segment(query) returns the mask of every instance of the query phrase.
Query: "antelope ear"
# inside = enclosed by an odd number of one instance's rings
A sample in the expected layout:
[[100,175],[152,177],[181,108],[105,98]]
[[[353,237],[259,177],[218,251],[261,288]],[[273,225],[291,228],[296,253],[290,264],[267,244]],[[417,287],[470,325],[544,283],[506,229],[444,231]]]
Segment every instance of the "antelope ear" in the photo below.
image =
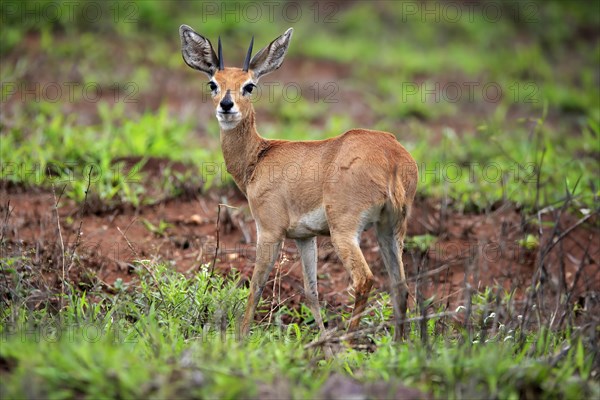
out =
[[186,64],[192,68],[206,73],[210,77],[212,77],[219,67],[219,61],[209,40],[196,32],[190,27],[186,25],[181,25],[179,30],[181,41],[183,58]]
[[255,79],[259,79],[262,76],[274,71],[279,68],[282,64],[290,43],[293,32],[293,28],[289,28],[285,33],[274,40],[266,47],[259,51],[252,59],[249,66],[253,73]]

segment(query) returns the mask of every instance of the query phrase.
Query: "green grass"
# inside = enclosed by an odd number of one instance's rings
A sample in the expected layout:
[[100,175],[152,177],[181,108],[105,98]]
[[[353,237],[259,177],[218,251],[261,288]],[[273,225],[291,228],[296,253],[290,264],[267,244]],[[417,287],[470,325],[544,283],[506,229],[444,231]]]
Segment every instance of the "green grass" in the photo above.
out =
[[[525,342],[517,340],[518,332],[507,327],[516,325],[508,316],[500,318],[498,332],[481,344],[477,335],[469,341],[466,326],[446,317],[428,320],[427,341],[422,337],[417,322],[411,325],[408,341],[398,344],[392,343],[389,329],[381,329],[369,335],[377,349],[369,354],[343,345],[333,360],[324,360],[320,350],[305,346],[318,337],[314,327],[300,320],[287,325],[258,324],[249,337],[241,340],[237,327],[248,290],[239,284],[239,276],[211,275],[206,266],[191,279],[161,264],[145,261],[135,263],[139,282],[134,286],[118,284],[114,295],[108,295],[94,286],[83,289],[67,286],[67,295],[41,291],[34,302],[26,276],[27,258],[16,260],[3,259],[0,273],[13,284],[1,285],[4,304],[0,322],[0,359],[5,367],[0,391],[3,398],[28,397],[72,398],[139,397],[163,398],[168,397],[255,397],[264,388],[282,382],[293,398],[315,397],[328,378],[335,374],[351,377],[359,382],[399,382],[441,398],[487,397],[514,398],[535,394],[541,398],[587,398],[600,394],[600,386],[590,378],[595,354],[587,340],[566,331],[526,332]],[[485,309],[486,293],[475,297],[471,329],[484,332],[477,322],[487,316]],[[364,319],[364,325],[377,326],[392,313],[387,296],[382,296],[380,311]],[[556,357],[568,345],[566,353]],[[449,324],[442,333],[439,328]]]
[[[0,154],[2,161],[1,179],[36,186],[54,185],[66,188],[65,195],[83,203],[88,184],[91,190],[91,195],[108,204],[130,203],[136,206],[153,201],[164,193],[148,193],[144,188],[144,184],[154,177],[144,174],[143,169],[149,157],[167,158],[173,162],[181,162],[189,164],[191,176],[172,174],[174,180],[195,179],[198,185],[202,184],[202,168],[205,163],[221,163],[220,154],[212,149],[207,149],[198,144],[191,146],[196,140],[191,133],[191,124],[171,117],[167,108],[162,106],[157,112],[143,114],[136,118],[125,118],[121,106],[110,107],[105,103],[99,102],[98,112],[102,120],[100,124],[88,126],[78,124],[73,116],[66,116],[58,111],[58,103],[41,103],[32,108],[33,120],[27,115],[3,136]],[[116,159],[134,156],[142,157],[133,167],[128,168]],[[162,192],[174,190],[172,181],[161,178]]]
[[[500,112],[497,120],[479,126],[477,131],[459,136],[451,130],[445,130],[438,146],[433,148],[424,142],[413,144],[409,140],[406,145],[415,147],[410,149],[416,160],[428,160],[420,163],[420,191],[434,197],[449,197],[457,208],[482,210],[499,201],[509,201],[529,209],[533,209],[562,203],[570,194],[576,197],[575,205],[581,207],[596,207],[600,193],[600,187],[597,172],[598,165],[594,157],[574,156],[578,152],[598,141],[600,133],[592,122],[581,127],[581,138],[576,142],[564,136],[563,130],[548,126],[543,118],[519,121],[516,125],[508,129],[503,126],[503,117]],[[427,135],[427,125],[416,126]]]

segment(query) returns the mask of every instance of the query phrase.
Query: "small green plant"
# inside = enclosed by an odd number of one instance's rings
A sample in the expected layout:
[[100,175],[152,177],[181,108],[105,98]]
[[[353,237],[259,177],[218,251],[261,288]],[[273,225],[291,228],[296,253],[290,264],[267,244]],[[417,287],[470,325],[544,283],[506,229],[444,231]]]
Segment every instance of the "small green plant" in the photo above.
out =
[[413,250],[425,253],[436,243],[437,237],[429,234],[419,235],[408,237],[405,242],[405,248],[409,251]]
[[535,250],[539,245],[539,241],[538,237],[532,234],[528,234],[522,239],[518,240],[518,244],[522,247],[528,250]]
[[146,228],[147,229],[154,234],[162,237],[166,236],[167,230],[168,229],[172,227],[172,225],[167,222],[163,220],[159,221],[158,225],[155,225],[146,219],[142,219],[142,222]]

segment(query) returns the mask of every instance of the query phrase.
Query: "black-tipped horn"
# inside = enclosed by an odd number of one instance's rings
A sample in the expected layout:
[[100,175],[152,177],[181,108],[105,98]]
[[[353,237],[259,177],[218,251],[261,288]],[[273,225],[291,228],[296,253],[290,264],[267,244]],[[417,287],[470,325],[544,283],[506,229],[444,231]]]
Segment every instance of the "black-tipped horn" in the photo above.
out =
[[219,70],[223,70],[224,68],[224,62],[222,54],[222,48],[220,36],[219,35],[218,42],[218,52],[219,66]]
[[246,72],[248,71],[252,53],[254,38],[254,36],[253,35],[249,46],[249,47],[243,66],[243,71]]

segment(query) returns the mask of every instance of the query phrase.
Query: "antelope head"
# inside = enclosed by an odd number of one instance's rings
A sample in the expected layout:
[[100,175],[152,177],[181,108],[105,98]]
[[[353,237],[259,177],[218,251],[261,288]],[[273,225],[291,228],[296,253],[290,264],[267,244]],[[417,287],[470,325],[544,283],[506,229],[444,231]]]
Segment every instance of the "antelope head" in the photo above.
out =
[[224,67],[223,53],[220,37],[218,43],[218,53],[215,52],[210,41],[185,24],[179,28],[182,45],[182,53],[185,63],[192,68],[208,74],[212,99],[216,110],[216,117],[222,130],[227,131],[236,128],[240,122],[253,113],[253,109],[250,96],[261,77],[279,68],[282,64],[292,37],[293,28],[289,28],[284,34],[278,37],[252,57],[254,37],[251,41],[242,68]]

